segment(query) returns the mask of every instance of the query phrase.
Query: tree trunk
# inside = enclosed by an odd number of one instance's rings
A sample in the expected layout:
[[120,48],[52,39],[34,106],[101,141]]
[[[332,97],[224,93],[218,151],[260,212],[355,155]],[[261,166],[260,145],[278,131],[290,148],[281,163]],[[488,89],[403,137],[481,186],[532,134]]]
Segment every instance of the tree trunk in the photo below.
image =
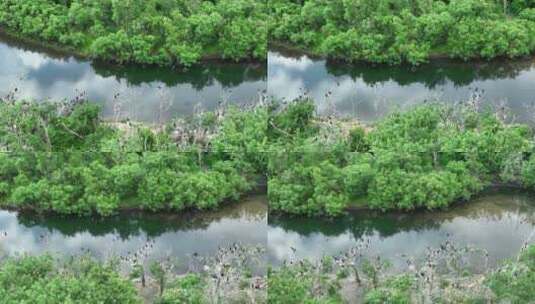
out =
[[354,266],[353,269],[355,277],[356,282],[360,287],[361,283],[361,280],[359,275],[358,270],[356,266]]
[[165,283],[163,278],[161,278],[160,281],[160,298],[163,294],[164,290],[164,285]]

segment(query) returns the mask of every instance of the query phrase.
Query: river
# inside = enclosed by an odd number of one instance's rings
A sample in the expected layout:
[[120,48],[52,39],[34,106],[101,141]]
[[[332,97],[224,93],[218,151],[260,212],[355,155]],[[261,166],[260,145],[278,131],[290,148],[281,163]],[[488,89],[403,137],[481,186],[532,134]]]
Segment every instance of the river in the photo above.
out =
[[257,102],[266,89],[266,65],[259,64],[207,63],[184,70],[174,70],[167,68],[124,66],[96,63],[57,53],[51,50],[27,45],[0,34],[0,95],[4,95],[17,89],[16,97],[39,100],[56,100],[71,99],[83,93],[91,101],[99,103],[103,106],[103,115],[105,119],[127,119],[155,123],[162,123],[172,118],[188,116],[198,110],[213,110],[222,103],[227,104],[245,105]]
[[517,255],[522,245],[535,231],[535,196],[520,192],[508,191],[486,194],[469,202],[443,211],[423,211],[403,214],[362,211],[353,213],[345,217],[333,219],[301,218],[278,216],[269,218],[268,237],[268,260],[274,264],[279,264],[285,260],[304,258],[316,260],[325,255],[335,255],[348,250],[363,241],[370,242],[369,249],[362,254],[371,256],[379,255],[392,261],[394,265],[401,266],[404,260],[403,255],[418,258],[423,256],[427,248],[436,248],[448,240],[459,246],[471,246],[486,250],[489,254],[489,262],[494,266],[502,260]]
[[438,60],[418,67],[398,66],[379,66],[339,64],[281,51],[271,51],[268,56],[268,94],[280,100],[291,100],[305,94],[315,100],[321,114],[333,114],[357,119],[365,123],[371,123],[383,117],[394,110],[402,110],[421,103],[438,100],[449,104],[453,104],[471,99],[482,100],[481,108],[495,110],[504,107],[508,110],[508,122],[535,123],[535,60],[502,61],[466,63],[447,60]]
[[249,197],[238,203],[229,204],[216,211],[193,214],[166,214],[130,213],[104,218],[94,217],[76,218],[78,217],[42,216],[31,213],[27,214],[0,210],[0,255],[42,254],[47,253],[60,258],[86,254],[101,260],[130,256],[136,253],[141,257],[141,261],[147,263],[153,260],[175,259],[179,261],[181,266],[180,271],[186,271],[188,262],[194,255],[209,256],[217,252],[219,247],[228,247],[236,243],[248,246],[259,246],[266,247],[267,237],[267,202],[265,196],[259,195]]

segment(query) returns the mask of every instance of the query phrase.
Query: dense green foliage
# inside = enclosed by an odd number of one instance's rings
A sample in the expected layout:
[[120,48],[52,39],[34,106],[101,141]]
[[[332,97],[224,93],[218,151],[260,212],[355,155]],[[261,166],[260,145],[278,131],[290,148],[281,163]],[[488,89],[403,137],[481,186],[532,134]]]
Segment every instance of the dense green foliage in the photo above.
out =
[[518,304],[523,303],[528,303],[534,299],[535,299],[535,246],[529,246],[517,261],[510,261],[500,268],[492,273],[488,278],[487,283],[500,300],[505,302]]
[[409,276],[404,275],[400,275],[388,279],[379,287],[369,291],[366,295],[365,300],[365,304],[379,304],[384,303],[403,304],[407,304],[411,303],[411,289],[414,283]]
[[525,0],[422,0],[410,1],[380,0],[371,1],[363,0],[306,0],[302,1],[288,0],[271,0],[269,4],[270,19],[269,30],[270,39],[304,50],[342,60],[397,64],[403,62],[417,64],[426,61],[431,55],[444,55],[463,59],[525,56],[535,51],[535,2]]
[[224,117],[217,118],[213,113],[201,114],[187,122],[172,122],[168,127],[151,129],[141,125],[126,124],[117,126],[99,120],[99,108],[85,101],[73,103],[40,103],[13,101],[0,102],[0,149],[10,153],[0,153],[0,206],[81,215],[95,213],[109,215],[120,209],[174,210],[215,208],[223,202],[237,199],[255,185],[265,163],[263,155],[254,152],[262,149],[266,142],[266,109],[261,107],[245,111],[230,109]]
[[111,128],[101,124],[99,117],[100,108],[94,104],[86,103],[37,103],[17,101],[0,101],[0,147],[7,152],[38,151],[58,152],[70,150],[93,151],[99,151],[101,143],[108,138],[113,138],[115,132]]
[[34,257],[27,256],[20,258],[11,258],[0,263],[0,295],[2,303],[10,304],[27,303],[45,304],[52,303],[79,303],[83,304],[106,303],[123,303],[127,304],[142,303],[133,284],[119,275],[115,266],[111,264],[102,265],[87,258],[76,259],[61,265],[48,256]]
[[505,124],[492,113],[480,113],[468,105],[453,108],[437,104],[422,105],[403,113],[398,112],[378,123],[368,130],[351,122],[315,117],[313,101],[305,99],[296,101],[273,112],[270,118],[270,125],[274,126],[269,134],[273,150],[270,155],[268,192],[271,210],[289,213],[313,215],[319,214],[338,215],[351,206],[366,207],[384,210],[396,209],[409,210],[420,208],[433,209],[446,207],[459,200],[467,200],[486,186],[495,183],[512,183],[532,188],[535,181],[532,131],[528,126]]
[[265,1],[251,0],[226,0],[208,1],[186,0],[129,0],[125,1],[103,0],[71,0],[65,1],[43,0],[7,0],[0,3],[0,26],[22,36],[67,46],[79,53],[100,59],[122,63],[129,62],[144,64],[168,66],[180,64],[186,66],[198,62],[201,58],[215,57],[233,60],[254,59],[265,59],[267,54],[267,14]]
[[[286,265],[277,269],[270,269],[268,275],[268,303],[273,304],[321,304],[319,303],[332,304],[341,303],[341,299],[338,293],[339,285],[330,280],[327,272],[323,275],[311,275],[315,272],[314,267],[309,261],[290,266]],[[322,291],[318,293],[316,289],[321,289]]]
[[203,304],[207,303],[203,289],[203,283],[202,279],[199,275],[193,274],[188,274],[188,275],[175,281],[170,287],[166,289],[160,300],[157,302],[160,304],[178,304],[182,303],[199,304]]
[[169,210],[178,211],[191,208],[204,209],[214,208],[224,201],[237,199],[246,191],[251,189],[253,183],[246,173],[238,170],[235,161],[229,160],[208,159],[201,167],[195,162],[197,154],[170,152],[118,153],[80,152],[56,152],[52,153],[36,152],[37,153],[0,154],[0,195],[3,206],[42,211],[53,211],[59,213],[85,215],[95,212],[102,215],[109,215],[120,209]]

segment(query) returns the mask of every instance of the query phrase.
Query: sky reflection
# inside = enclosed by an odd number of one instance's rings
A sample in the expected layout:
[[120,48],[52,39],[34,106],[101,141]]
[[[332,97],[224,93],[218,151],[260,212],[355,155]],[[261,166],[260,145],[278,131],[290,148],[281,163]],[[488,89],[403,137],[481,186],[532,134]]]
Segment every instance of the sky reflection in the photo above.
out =
[[[460,245],[469,245],[488,250],[490,261],[494,263],[518,253],[522,244],[535,229],[535,198],[521,194],[496,194],[486,196],[465,205],[456,207],[444,212],[408,214],[403,215],[385,214],[359,214],[332,221],[313,219],[270,218],[268,233],[268,257],[271,262],[276,264],[295,257],[300,258],[318,259],[325,255],[332,255],[351,249],[359,240],[370,239],[371,247],[367,253],[373,255],[379,254],[393,260],[398,266],[401,261],[400,255],[421,256],[428,247],[436,247],[448,239]],[[292,252],[292,247],[296,249],[296,254]]]
[[147,261],[169,257],[185,259],[193,254],[208,255],[215,253],[220,246],[225,247],[235,243],[266,246],[267,226],[267,207],[264,196],[250,198],[243,202],[226,207],[216,212],[193,216],[153,215],[127,215],[100,219],[47,217],[41,218],[36,215],[20,215],[15,212],[0,211],[0,255],[40,254],[49,253],[60,257],[88,253],[97,258],[104,259],[136,252],[148,242],[153,244],[148,253]]
[[[162,122],[170,118],[189,115],[197,108],[209,110],[216,108],[220,102],[234,103],[242,105],[256,102],[262,92],[266,90],[266,68],[261,64],[214,64],[196,67],[183,71],[158,68],[144,68],[108,66],[101,64],[78,60],[72,57],[66,57],[27,49],[22,45],[0,36],[0,84],[0,94],[4,95],[15,88],[19,89],[18,97],[41,100],[46,99],[61,100],[75,97],[80,92],[86,92],[90,100],[103,104],[103,116],[125,118],[153,122]],[[114,98],[118,92],[120,97]]]
[[535,63],[531,61],[480,63],[436,62],[416,68],[361,65],[348,65],[329,63],[324,60],[312,59],[306,56],[295,57],[277,52],[270,52],[268,56],[268,94],[280,99],[292,100],[305,93],[316,100],[320,113],[332,113],[334,108],[338,115],[354,117],[364,122],[373,122],[395,109],[402,109],[431,100],[440,100],[448,103],[452,103],[469,99],[476,92],[482,92],[487,106],[495,107],[504,104],[508,106],[517,121],[532,121],[535,117],[533,106],[535,99]]

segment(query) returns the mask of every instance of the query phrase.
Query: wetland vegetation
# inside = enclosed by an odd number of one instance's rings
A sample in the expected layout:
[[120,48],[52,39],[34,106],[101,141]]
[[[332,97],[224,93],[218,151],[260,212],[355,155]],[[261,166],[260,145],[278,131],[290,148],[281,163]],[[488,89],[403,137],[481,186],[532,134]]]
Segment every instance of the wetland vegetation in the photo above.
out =
[[368,259],[361,256],[362,245],[357,245],[349,251],[337,256],[326,256],[319,261],[300,260],[290,261],[279,268],[270,270],[269,275],[269,303],[322,303],[326,304],[347,303],[364,303],[368,304],[391,303],[399,304],[404,303],[530,303],[535,297],[533,289],[535,268],[535,246],[525,246],[517,256],[504,262],[495,268],[478,268],[477,264],[482,265],[486,263],[486,251],[475,248],[459,246],[447,241],[438,248],[429,248],[425,258],[420,260],[406,257],[407,270],[403,272],[392,272],[388,261],[378,256]]
[[3,30],[20,38],[40,41],[47,45],[57,46],[80,55],[106,61],[147,65],[174,66],[189,66],[203,59],[213,58],[232,60],[261,60],[266,58],[267,50],[267,11],[265,2],[256,0],[234,1],[192,1],[132,0],[128,1],[94,0],[55,1],[47,0],[7,0],[0,3],[0,25]]
[[83,215],[94,213],[109,215],[121,209],[165,210],[204,209],[214,208],[226,201],[237,199],[256,186],[263,173],[263,152],[266,110],[262,107],[256,107],[248,111],[240,111],[231,107],[227,113],[205,113],[189,121],[174,121],[166,126],[153,128],[128,122],[108,125],[99,118],[99,107],[80,98],[61,103],[45,102],[41,103],[12,100],[7,97],[0,102],[0,147],[4,153],[0,154],[1,198],[3,207]]
[[61,103],[16,101],[7,96],[0,105],[1,118],[0,145],[6,153],[2,154],[2,199],[4,206],[79,215],[95,213],[109,215],[121,209],[168,210],[211,209],[228,200],[236,200],[263,179],[267,179],[270,211],[293,214],[337,216],[351,208],[366,208],[386,210],[442,209],[460,201],[466,201],[489,186],[512,185],[530,190],[535,183],[532,127],[524,124],[507,124],[502,119],[503,113],[481,110],[481,100],[474,99],[455,107],[434,103],[418,106],[408,111],[395,113],[371,126],[359,124],[355,121],[317,115],[313,100],[304,98],[285,104],[273,101],[240,111],[233,107],[173,121],[163,126],[149,126],[132,122],[108,123],[101,120],[98,107],[80,98]]
[[332,1],[312,0],[299,1],[291,0],[271,0],[269,4],[269,20],[268,24],[270,41],[311,53],[343,61],[365,61],[375,63],[400,64],[404,62],[416,65],[426,61],[433,57],[451,57],[465,60],[503,58],[512,58],[530,55],[535,51],[535,5],[532,1],[516,0],[454,0],[450,1],[436,0],[398,1],[387,0],[371,1],[354,1],[336,0]]
[[[54,259],[51,255],[9,257],[0,261],[0,290],[4,303],[81,303],[85,304],[100,303],[121,303],[130,304],[147,302],[165,304],[181,303],[196,304],[221,303],[266,303],[266,276],[254,272],[254,267],[258,267],[262,252],[261,248],[243,246],[236,244],[231,247],[221,249],[210,257],[196,257],[196,263],[192,263],[188,272],[184,274],[173,272],[178,262],[173,257],[162,261],[155,261],[146,266],[134,257],[115,258],[105,262],[97,261],[88,256],[78,256],[65,261]],[[121,263],[127,263],[131,266],[128,271],[121,271]]]
[[476,99],[455,107],[450,107],[437,103],[418,106],[406,112],[397,112],[371,126],[363,126],[351,121],[342,121],[332,117],[316,117],[314,103],[308,97],[290,103],[281,111],[271,117],[273,147],[273,160],[269,165],[269,180],[268,191],[271,210],[302,215],[338,215],[350,208],[369,208],[383,210],[441,209],[460,201],[466,201],[487,187],[495,185],[510,184],[530,190],[533,186],[533,136],[531,127],[521,124],[505,124],[500,118],[500,113],[487,112],[479,108],[480,101]]
[[528,0],[329,0],[121,0],[5,0],[0,3],[0,204],[0,298],[7,303],[24,303],[287,304],[530,303],[535,297],[535,207],[532,192],[535,186],[533,55],[535,51],[535,2]]

